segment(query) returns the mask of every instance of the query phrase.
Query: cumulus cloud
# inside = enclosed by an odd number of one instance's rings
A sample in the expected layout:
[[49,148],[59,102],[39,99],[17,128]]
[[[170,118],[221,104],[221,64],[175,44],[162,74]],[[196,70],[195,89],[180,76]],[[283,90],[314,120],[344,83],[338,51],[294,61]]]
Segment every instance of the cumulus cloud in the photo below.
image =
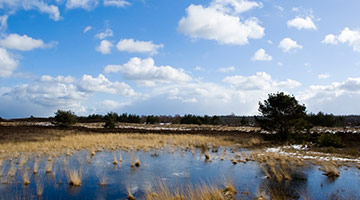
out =
[[18,61],[14,59],[12,55],[5,49],[4,48],[0,48],[0,77],[9,77],[17,67],[18,65]]
[[108,37],[112,37],[113,35],[113,31],[111,29],[107,28],[104,32],[99,33],[95,35],[96,38],[101,39],[101,40],[106,38]]
[[339,35],[336,35],[338,36],[332,34],[326,35],[325,39],[321,42],[327,44],[331,44],[346,43],[351,47],[352,47],[354,51],[360,52],[360,30],[351,30],[350,28],[346,27],[346,29],[345,27]]
[[259,3],[242,0],[243,1],[229,0],[224,1],[216,0],[211,3],[209,7],[205,7],[201,5],[195,5],[191,4],[186,10],[186,16],[181,19],[178,24],[178,30],[194,39],[198,38],[203,39],[214,40],[221,44],[240,45],[247,44],[249,39],[261,39],[264,35],[264,28],[259,25],[259,21],[255,18],[250,18],[243,21],[240,18],[237,14],[246,11],[255,7],[261,7]]
[[106,40],[102,40],[100,43],[100,45],[95,49],[99,52],[103,54],[109,54],[111,53],[111,49],[113,46],[113,45],[110,41]]
[[109,81],[104,75],[100,74],[95,78],[89,75],[83,75],[81,79],[78,84],[79,88],[81,91],[92,92],[100,92],[104,93],[117,94],[123,96],[129,97],[134,96],[136,95],[135,91],[128,85],[125,83],[116,81],[114,82]]
[[120,7],[118,8],[122,7],[125,7],[131,5],[131,3],[125,0],[104,0],[104,4],[105,6],[109,6]]
[[219,68],[219,71],[223,73],[225,73],[230,72],[235,70],[235,67],[233,66],[228,66],[230,67],[225,67]]
[[[310,110],[315,111],[324,111],[336,113],[340,114],[347,113],[356,113],[360,112],[360,107],[354,104],[360,97],[360,78],[348,78],[344,81],[340,82],[334,82],[330,84],[326,85],[311,85],[307,90],[303,91],[298,94],[299,99],[305,103]],[[350,106],[344,106],[348,104]]]
[[272,60],[272,56],[268,55],[265,50],[261,48],[262,49],[257,50],[254,55],[251,59],[254,61],[270,61]]
[[183,82],[190,81],[192,78],[181,69],[176,69],[170,66],[156,66],[152,58],[143,59],[135,57],[132,58],[126,63],[122,65],[109,65],[105,67],[104,71],[107,73],[116,72],[120,72],[123,76],[125,78],[129,80],[135,80],[148,86],[153,86],[157,82]]
[[326,79],[330,77],[330,75],[328,74],[319,74],[318,77],[320,79]]
[[51,19],[57,21],[61,19],[60,12],[58,7],[54,5],[50,5],[41,0],[0,0],[0,8],[4,9],[5,10],[9,10],[10,12],[14,12],[19,9],[30,10],[37,10],[43,13],[49,14]]
[[297,44],[297,42],[293,40],[292,39],[287,37],[288,38],[285,38],[279,43],[278,47],[282,49],[282,51],[286,53],[286,52],[290,52],[293,48],[295,50],[298,49],[302,49],[303,47],[301,45]]
[[[70,76],[60,76],[54,77],[46,75],[43,76],[39,79],[31,83],[19,85],[12,88],[8,88],[2,92],[0,91],[0,101],[2,101],[6,98],[20,103],[21,104],[32,104],[32,106],[39,106],[44,110],[50,110],[52,111],[58,109],[70,109],[78,113],[82,113],[87,114],[87,109],[86,104],[90,98],[99,93],[106,93],[116,95],[116,97],[133,98],[139,95],[126,83],[115,81],[113,82],[107,79],[104,75],[101,74],[97,77],[93,77],[89,75],[83,75],[81,79],[78,80]],[[96,106],[91,106],[91,109],[96,109]]]
[[287,21],[288,28],[289,27],[293,27],[299,29],[299,30],[304,29],[311,29],[316,30],[317,28],[313,21],[311,17],[307,16],[306,18],[296,17],[294,19]]
[[162,48],[165,46],[162,44],[155,44],[151,41],[140,41],[132,39],[123,39],[118,42],[116,48],[120,51],[128,52],[133,53],[149,53],[153,55],[158,53],[158,49]]
[[80,102],[87,98],[88,96],[87,92],[82,92],[77,89],[74,78],[70,76],[65,77],[63,76],[54,77],[48,76],[42,76],[41,79],[31,84],[25,84],[18,86],[14,88],[9,92],[4,95],[10,96],[15,99],[24,101],[31,102],[44,106],[55,107],[53,106],[66,107],[74,107],[78,106],[81,107]]
[[192,113],[195,114],[221,114],[235,112],[233,113],[253,115],[257,114],[258,102],[266,99],[268,93],[287,90],[296,87],[300,86],[300,83],[292,80],[278,81],[272,79],[271,76],[263,72],[259,72],[253,76],[230,76],[224,79],[225,84],[220,84],[195,80],[190,82],[186,82],[170,84],[165,84],[154,88],[149,98],[133,103],[133,106],[126,107],[129,110],[154,114],[154,112],[161,114],[165,113],[180,114]]
[[237,75],[235,76],[230,76],[226,77],[223,81],[230,84],[235,88],[239,90],[254,90],[269,91],[279,89],[289,89],[301,86],[301,83],[298,82],[293,80],[289,79],[285,81],[276,81],[272,79],[270,75],[264,72],[257,72],[256,75],[246,77],[246,76]]
[[86,33],[92,29],[92,27],[91,26],[87,26],[83,31],[83,33]]
[[98,0],[67,0],[66,7],[68,9],[72,9],[81,8],[86,10],[90,10],[96,7],[98,3]]
[[0,41],[0,46],[1,46],[8,49],[13,49],[23,51],[29,51],[38,48],[50,48],[57,44],[55,43],[57,42],[48,43],[50,44],[45,44],[42,40],[38,39],[34,39],[26,35],[21,36],[17,34],[10,34],[5,38],[1,40]]
[[224,13],[237,14],[239,14],[257,7],[260,8],[262,7],[262,4],[257,2],[244,0],[215,0],[211,2],[211,6]]

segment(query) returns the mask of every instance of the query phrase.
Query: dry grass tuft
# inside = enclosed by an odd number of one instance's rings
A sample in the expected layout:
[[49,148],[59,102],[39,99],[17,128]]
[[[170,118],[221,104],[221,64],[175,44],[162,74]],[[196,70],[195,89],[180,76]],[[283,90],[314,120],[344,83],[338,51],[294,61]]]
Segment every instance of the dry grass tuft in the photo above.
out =
[[77,170],[70,170],[69,173],[69,184],[72,186],[81,186],[82,181],[81,180],[81,176],[79,171]]
[[237,164],[237,160],[233,158],[232,157],[231,161],[235,166]]
[[130,185],[126,185],[126,189],[128,194],[127,200],[135,200],[136,199],[133,195],[131,191],[131,186]]
[[33,174],[37,174],[38,173],[38,169],[39,168],[38,164],[39,166],[37,158],[34,162],[33,169]]
[[8,171],[8,174],[7,175],[11,177],[14,177],[16,173],[17,169],[16,170],[15,164],[16,163],[12,162]]
[[267,178],[270,179],[274,179],[279,182],[283,181],[284,180],[290,180],[294,177],[291,176],[296,172],[296,170],[301,168],[303,166],[303,162],[301,159],[294,157],[290,157],[285,155],[281,155],[273,153],[265,153],[261,154],[253,154],[253,156],[252,157],[262,164],[263,171]]
[[100,186],[106,186],[108,183],[108,179],[105,173],[100,177]]
[[53,164],[53,160],[51,159],[50,161],[49,159],[46,165],[45,168],[46,173],[51,173],[52,172]]
[[214,185],[202,183],[202,184],[194,186],[195,185],[187,185],[186,187],[173,189],[167,186],[167,184],[162,181],[159,181],[155,188],[150,188],[150,190],[146,192],[145,199],[148,200],[183,200],[187,199],[194,200],[234,200],[235,198],[236,191],[233,185],[229,181],[224,189],[222,189]]
[[114,158],[113,163],[115,165],[119,164],[118,163],[117,159],[115,154],[113,154],[113,160]]
[[23,181],[24,185],[29,185],[30,184],[30,180],[28,174],[28,173],[26,170],[23,174]]
[[141,164],[139,159],[138,155],[133,153],[132,151],[130,154],[131,163],[130,166],[133,167],[140,167]]
[[326,163],[323,163],[321,168],[318,169],[324,172],[323,175],[324,175],[330,178],[336,178],[340,176],[340,172],[338,170],[335,165],[329,162],[324,162]]

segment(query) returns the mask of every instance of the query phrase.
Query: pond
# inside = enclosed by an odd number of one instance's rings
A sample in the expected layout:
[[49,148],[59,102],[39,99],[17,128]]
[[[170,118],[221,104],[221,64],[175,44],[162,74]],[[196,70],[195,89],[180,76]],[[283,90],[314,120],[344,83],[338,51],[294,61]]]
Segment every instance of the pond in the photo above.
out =
[[[206,160],[202,150],[164,148],[159,150],[140,151],[132,150],[100,151],[92,153],[86,150],[55,156],[30,156],[23,154],[12,158],[4,159],[1,164],[0,179],[0,199],[127,199],[129,190],[136,199],[144,199],[147,191],[160,182],[172,188],[180,188],[190,184],[195,185],[208,184],[222,187],[226,181],[231,181],[237,191],[235,199],[255,199],[262,191],[269,197],[269,191],[284,193],[288,199],[360,199],[360,171],[354,167],[343,167],[339,169],[341,175],[337,178],[331,179],[323,175],[322,171],[318,170],[319,166],[309,165],[296,170],[296,176],[290,180],[276,181],[272,179],[267,179],[263,169],[263,165],[255,161],[239,162],[234,165],[230,160],[238,155],[248,155],[253,152],[246,149],[235,150],[227,148],[220,148],[210,152],[210,159]],[[82,184],[78,186],[70,185],[70,172],[78,174]],[[141,161],[139,167],[131,166],[137,160]],[[38,168],[37,173],[33,174],[35,164]],[[114,159],[118,162],[115,166]],[[27,179],[28,183],[24,184]]]

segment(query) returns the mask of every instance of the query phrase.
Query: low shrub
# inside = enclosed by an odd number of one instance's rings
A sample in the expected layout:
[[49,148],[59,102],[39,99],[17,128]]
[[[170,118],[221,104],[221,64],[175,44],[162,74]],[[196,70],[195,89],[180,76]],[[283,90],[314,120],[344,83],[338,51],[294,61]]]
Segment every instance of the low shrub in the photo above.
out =
[[104,117],[105,123],[104,128],[115,128],[115,124],[116,124],[118,118],[118,114],[113,112],[111,112],[107,113]]
[[69,111],[58,110],[55,114],[55,125],[59,126],[68,127],[69,127],[77,123],[77,117],[73,112],[69,110]]
[[343,145],[341,137],[335,134],[329,134],[323,133],[318,137],[318,141],[319,146],[324,147],[333,147],[337,148],[339,147],[343,147]]

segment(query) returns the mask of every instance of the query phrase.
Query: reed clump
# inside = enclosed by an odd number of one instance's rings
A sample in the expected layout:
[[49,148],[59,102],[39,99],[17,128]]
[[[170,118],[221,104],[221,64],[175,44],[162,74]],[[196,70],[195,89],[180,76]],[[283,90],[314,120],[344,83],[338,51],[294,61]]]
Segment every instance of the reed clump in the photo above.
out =
[[237,192],[234,186],[230,182],[223,188],[213,185],[204,183],[204,182],[198,185],[188,185],[185,187],[175,188],[170,188],[168,185],[161,181],[159,181],[155,187],[146,192],[145,199],[148,200],[183,200],[188,199],[193,200],[234,200]]
[[24,185],[29,185],[30,184],[30,180],[28,174],[28,173],[26,170],[23,174],[23,181]]
[[318,169],[324,172],[323,175],[324,175],[330,178],[336,178],[340,176],[340,172],[339,171],[335,165],[329,162],[326,162],[321,165],[323,166]]
[[75,187],[81,186],[82,181],[81,180],[81,176],[79,171],[77,170],[70,170],[69,173],[69,184],[72,186],[77,186]]
[[48,159],[48,161],[45,167],[45,172],[47,173],[51,173],[52,172],[53,164],[53,160],[52,159]]
[[33,174],[37,174],[38,172],[38,171],[39,165],[38,167],[39,163],[38,165],[38,160],[36,160],[34,161],[33,170]]
[[136,200],[136,199],[133,195],[131,191],[131,189],[130,185],[126,185],[126,189],[128,194],[127,199],[128,200]]
[[279,182],[281,182],[284,180],[289,180],[293,179],[293,175],[299,171],[296,170],[302,169],[303,163],[303,162],[300,158],[294,157],[290,157],[285,155],[281,155],[273,153],[265,153],[261,154],[253,154],[253,158],[257,161],[262,164],[263,171],[265,175],[268,179],[274,179]]

